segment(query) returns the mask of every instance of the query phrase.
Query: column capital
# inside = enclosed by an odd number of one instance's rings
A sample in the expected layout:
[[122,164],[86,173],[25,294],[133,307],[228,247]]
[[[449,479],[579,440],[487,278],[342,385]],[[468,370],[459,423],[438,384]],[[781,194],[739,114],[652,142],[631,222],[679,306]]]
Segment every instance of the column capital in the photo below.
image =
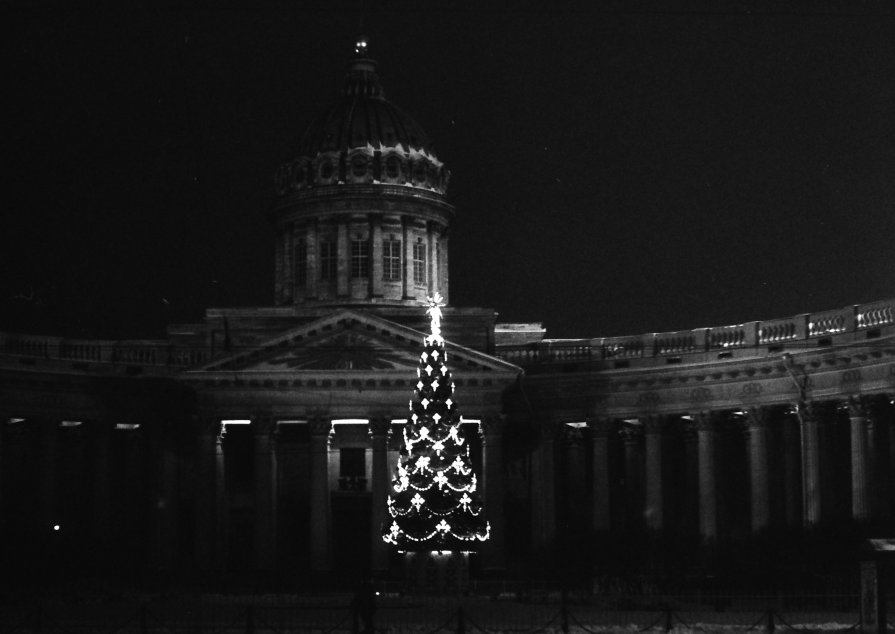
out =
[[770,408],[757,406],[745,409],[745,414],[744,423],[749,430],[754,429],[763,429],[768,427],[770,423]]
[[502,436],[506,427],[506,416],[502,414],[490,414],[482,417],[481,422],[481,428],[483,436]]
[[195,427],[201,436],[213,436],[219,438],[221,438],[223,431],[222,419],[218,416],[208,415],[199,415],[193,417]]
[[564,424],[553,421],[546,421],[537,424],[537,428],[539,436],[543,440],[555,441],[560,435],[564,426]]
[[640,418],[643,428],[644,433],[649,435],[654,434],[660,434],[664,432],[666,421],[666,417],[661,415],[647,415]]
[[721,413],[713,410],[702,411],[691,413],[693,423],[697,432],[714,432],[718,431],[721,421]]
[[308,419],[308,425],[311,436],[324,436],[328,437],[332,432],[333,427],[331,419],[327,417],[317,416]]
[[844,408],[847,409],[849,417],[853,419],[860,418],[867,419],[871,414],[872,401],[868,397],[860,396],[850,396],[843,404]]
[[642,426],[628,423],[626,423],[621,426],[619,430],[625,444],[628,445],[636,444],[643,434],[643,430]]
[[277,422],[276,418],[269,414],[256,414],[251,417],[252,435],[272,435],[276,433],[277,429]]
[[368,424],[368,434],[373,437],[389,436],[391,429],[391,418],[384,416],[377,416],[369,419]]
[[589,418],[587,421],[587,427],[592,437],[597,438],[606,438],[615,430],[616,425],[614,420],[607,418]]
[[584,437],[583,430],[578,428],[567,425],[562,425],[562,438],[568,447],[569,446],[583,445]]

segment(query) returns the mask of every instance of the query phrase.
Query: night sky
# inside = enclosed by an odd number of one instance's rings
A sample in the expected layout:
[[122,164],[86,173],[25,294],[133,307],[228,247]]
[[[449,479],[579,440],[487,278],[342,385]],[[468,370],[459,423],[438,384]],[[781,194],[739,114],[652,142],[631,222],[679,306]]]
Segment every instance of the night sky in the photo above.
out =
[[[895,296],[895,44],[895,22],[889,2],[656,2],[550,4],[523,10],[513,3],[367,2],[365,28],[388,98],[411,114],[433,138],[435,153],[453,172],[448,198],[458,208],[451,239],[451,304],[495,308],[503,322],[544,322],[550,337],[591,337],[686,329],[781,317]],[[145,4],[145,9],[66,10],[7,4],[0,10],[4,96],[0,241],[0,330],[105,338],[161,338],[167,323],[201,321],[206,307],[272,305],[274,235],[265,215],[273,201],[273,173],[290,157],[306,125],[338,94],[359,28],[358,1],[241,4]]]

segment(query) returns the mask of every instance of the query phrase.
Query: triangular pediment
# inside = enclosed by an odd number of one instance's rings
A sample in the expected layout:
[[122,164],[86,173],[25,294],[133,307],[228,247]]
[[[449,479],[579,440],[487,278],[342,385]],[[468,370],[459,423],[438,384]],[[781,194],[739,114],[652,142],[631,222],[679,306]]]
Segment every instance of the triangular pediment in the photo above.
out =
[[[413,373],[417,366],[425,334],[374,315],[347,310],[343,310],[291,329],[245,350],[219,357],[199,368],[192,370],[189,374],[226,371],[272,373],[316,372],[339,371],[368,373],[396,371],[405,374]],[[518,374],[518,367],[486,354],[447,342],[446,349],[452,369]]]

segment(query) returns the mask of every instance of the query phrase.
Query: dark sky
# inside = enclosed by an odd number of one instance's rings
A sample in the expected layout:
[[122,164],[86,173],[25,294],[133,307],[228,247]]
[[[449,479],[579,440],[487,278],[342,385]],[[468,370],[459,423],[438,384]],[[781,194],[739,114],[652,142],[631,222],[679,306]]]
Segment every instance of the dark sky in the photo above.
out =
[[[543,321],[552,337],[589,337],[685,329],[793,315],[895,296],[895,89],[895,30],[889,2],[770,3],[656,2],[543,4],[541,9],[519,9],[515,3],[366,2],[367,30],[388,98],[413,115],[434,139],[436,153],[453,171],[449,199],[458,208],[451,241],[452,305],[493,307],[504,321]],[[206,306],[271,305],[273,281],[273,235],[265,215],[273,200],[273,174],[313,118],[339,91],[359,25],[357,2],[310,2],[213,7],[215,3],[145,4],[145,9],[53,10],[6,4],[0,10],[4,86],[3,149],[5,167],[0,190],[0,329],[95,337],[160,337],[167,322],[199,321]]]

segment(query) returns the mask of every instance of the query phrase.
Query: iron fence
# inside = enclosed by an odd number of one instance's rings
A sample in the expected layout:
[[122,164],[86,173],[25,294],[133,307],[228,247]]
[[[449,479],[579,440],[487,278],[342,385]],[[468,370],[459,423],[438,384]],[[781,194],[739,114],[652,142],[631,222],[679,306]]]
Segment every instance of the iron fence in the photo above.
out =
[[[379,595],[374,619],[375,632],[392,634],[479,633],[537,634],[657,631],[684,633],[691,632],[861,631],[858,595],[722,595],[582,596],[550,591],[521,596],[511,591],[489,596],[405,596],[389,593]],[[352,605],[352,594],[322,596],[165,598],[89,601],[46,601],[0,606],[0,632],[30,634],[355,634],[363,631],[363,624]],[[895,602],[889,597],[890,614]]]

